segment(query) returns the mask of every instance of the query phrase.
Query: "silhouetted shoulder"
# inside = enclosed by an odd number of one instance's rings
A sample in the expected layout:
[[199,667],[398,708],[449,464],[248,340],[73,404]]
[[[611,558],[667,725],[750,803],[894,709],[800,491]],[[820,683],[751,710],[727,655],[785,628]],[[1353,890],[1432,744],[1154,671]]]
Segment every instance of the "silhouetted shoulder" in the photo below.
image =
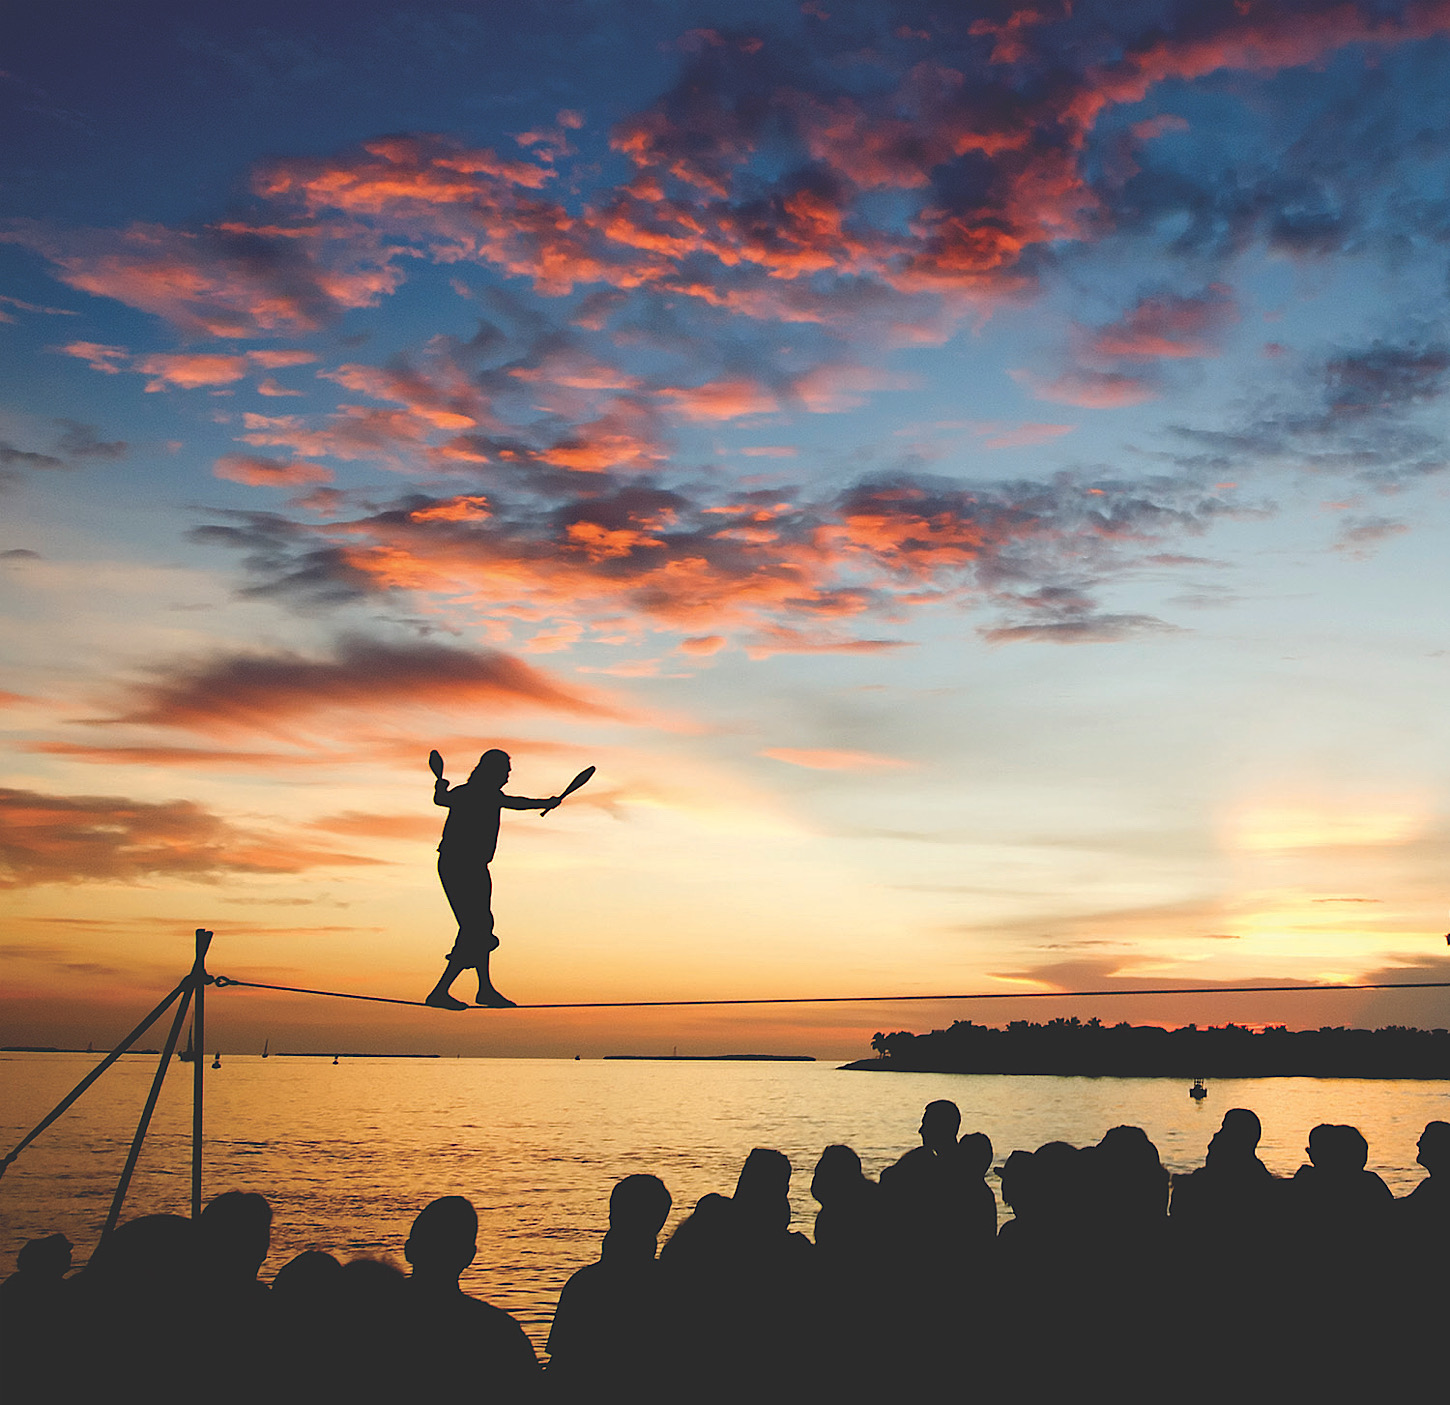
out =
[[540,1371],[540,1364],[532,1344],[520,1324],[506,1311],[490,1303],[459,1294],[458,1319],[466,1334],[465,1339],[470,1350],[486,1355],[500,1367],[530,1375]]

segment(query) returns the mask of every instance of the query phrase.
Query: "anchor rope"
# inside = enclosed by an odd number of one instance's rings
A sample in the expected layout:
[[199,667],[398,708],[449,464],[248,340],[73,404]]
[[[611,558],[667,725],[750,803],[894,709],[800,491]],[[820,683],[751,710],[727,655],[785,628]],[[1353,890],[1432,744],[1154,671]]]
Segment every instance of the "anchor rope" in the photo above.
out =
[[[863,1003],[1051,999],[1128,996],[1163,996],[1241,993],[1297,993],[1397,989],[1450,989],[1450,981],[1301,985],[1252,985],[1058,991],[979,992],[936,994],[851,995],[673,1000],[640,1000],[536,1003],[505,1007],[472,1006],[468,1008],[515,1008],[524,1010],[650,1008],[838,1003]],[[425,1001],[295,987],[217,976],[213,979],[217,988],[236,987],[427,1008]]]

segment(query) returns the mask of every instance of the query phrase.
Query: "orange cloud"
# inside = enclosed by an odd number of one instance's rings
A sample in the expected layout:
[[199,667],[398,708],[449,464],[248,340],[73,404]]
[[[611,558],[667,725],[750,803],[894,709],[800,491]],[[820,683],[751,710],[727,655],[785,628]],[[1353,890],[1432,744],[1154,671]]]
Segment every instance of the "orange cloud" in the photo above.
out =
[[287,448],[304,457],[333,457],[347,461],[374,458],[392,467],[402,452],[427,447],[429,427],[407,412],[344,404],[320,426],[294,415],[271,416],[248,412],[242,415],[244,430],[241,441],[254,446]]
[[436,821],[429,817],[410,815],[390,815],[353,811],[349,811],[312,821],[308,827],[328,833],[357,838],[417,840],[434,838],[439,827]]
[[30,247],[47,258],[67,285],[156,315],[189,333],[234,337],[316,330],[345,308],[368,306],[399,285],[402,274],[388,265],[390,253],[356,240],[328,248],[328,231],[317,229],[255,229],[227,224],[195,232],[139,223],[122,230],[59,231],[34,221],[14,224],[3,237]]
[[494,709],[524,707],[594,716],[618,716],[607,704],[568,688],[539,669],[494,650],[472,650],[422,641],[395,644],[352,636],[341,641],[333,658],[309,658],[293,653],[220,655],[205,661],[178,665],[134,690],[135,707],[112,721],[176,728],[207,734],[244,730],[282,731],[306,719],[344,710],[363,710],[402,703],[437,709],[466,704]]
[[487,413],[477,389],[460,373],[445,364],[434,368],[431,376],[402,365],[385,368],[349,363],[334,370],[320,373],[321,377],[373,398],[403,404],[410,413],[434,429],[458,430],[471,428]]
[[144,388],[149,392],[160,392],[173,386],[189,389],[200,387],[231,384],[244,379],[249,369],[245,356],[202,353],[154,354],[136,361],[135,369],[153,377]]
[[778,409],[778,401],[766,388],[742,377],[708,383],[694,387],[665,387],[658,392],[676,411],[691,420],[727,420],[747,415],[768,413]]
[[62,882],[97,881],[137,882],[152,876],[176,876],[205,881],[236,873],[301,873],[320,866],[366,864],[373,860],[327,850],[309,849],[287,840],[241,829],[191,801],[144,802],[111,796],[59,796],[8,788],[0,790],[0,887],[15,888]]

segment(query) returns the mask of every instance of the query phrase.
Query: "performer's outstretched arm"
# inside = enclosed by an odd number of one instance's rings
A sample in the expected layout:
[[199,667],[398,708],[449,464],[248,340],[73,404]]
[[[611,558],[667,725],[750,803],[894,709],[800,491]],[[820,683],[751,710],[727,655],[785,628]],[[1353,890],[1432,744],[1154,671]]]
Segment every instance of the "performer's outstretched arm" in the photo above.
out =
[[[558,796],[545,799],[538,799],[505,795],[501,797],[502,807],[514,810],[536,810],[549,811],[561,802]],[[437,800],[435,795],[435,803],[446,803]]]

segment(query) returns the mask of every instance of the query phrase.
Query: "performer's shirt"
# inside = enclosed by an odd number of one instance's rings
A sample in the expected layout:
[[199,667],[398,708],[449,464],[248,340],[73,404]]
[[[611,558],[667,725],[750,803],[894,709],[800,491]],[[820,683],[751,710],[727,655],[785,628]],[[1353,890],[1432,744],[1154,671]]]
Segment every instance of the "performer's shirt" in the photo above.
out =
[[450,808],[437,851],[454,855],[465,855],[487,864],[495,855],[499,831],[503,794],[500,787],[490,787],[476,783],[466,783],[454,788],[435,791],[435,802]]

